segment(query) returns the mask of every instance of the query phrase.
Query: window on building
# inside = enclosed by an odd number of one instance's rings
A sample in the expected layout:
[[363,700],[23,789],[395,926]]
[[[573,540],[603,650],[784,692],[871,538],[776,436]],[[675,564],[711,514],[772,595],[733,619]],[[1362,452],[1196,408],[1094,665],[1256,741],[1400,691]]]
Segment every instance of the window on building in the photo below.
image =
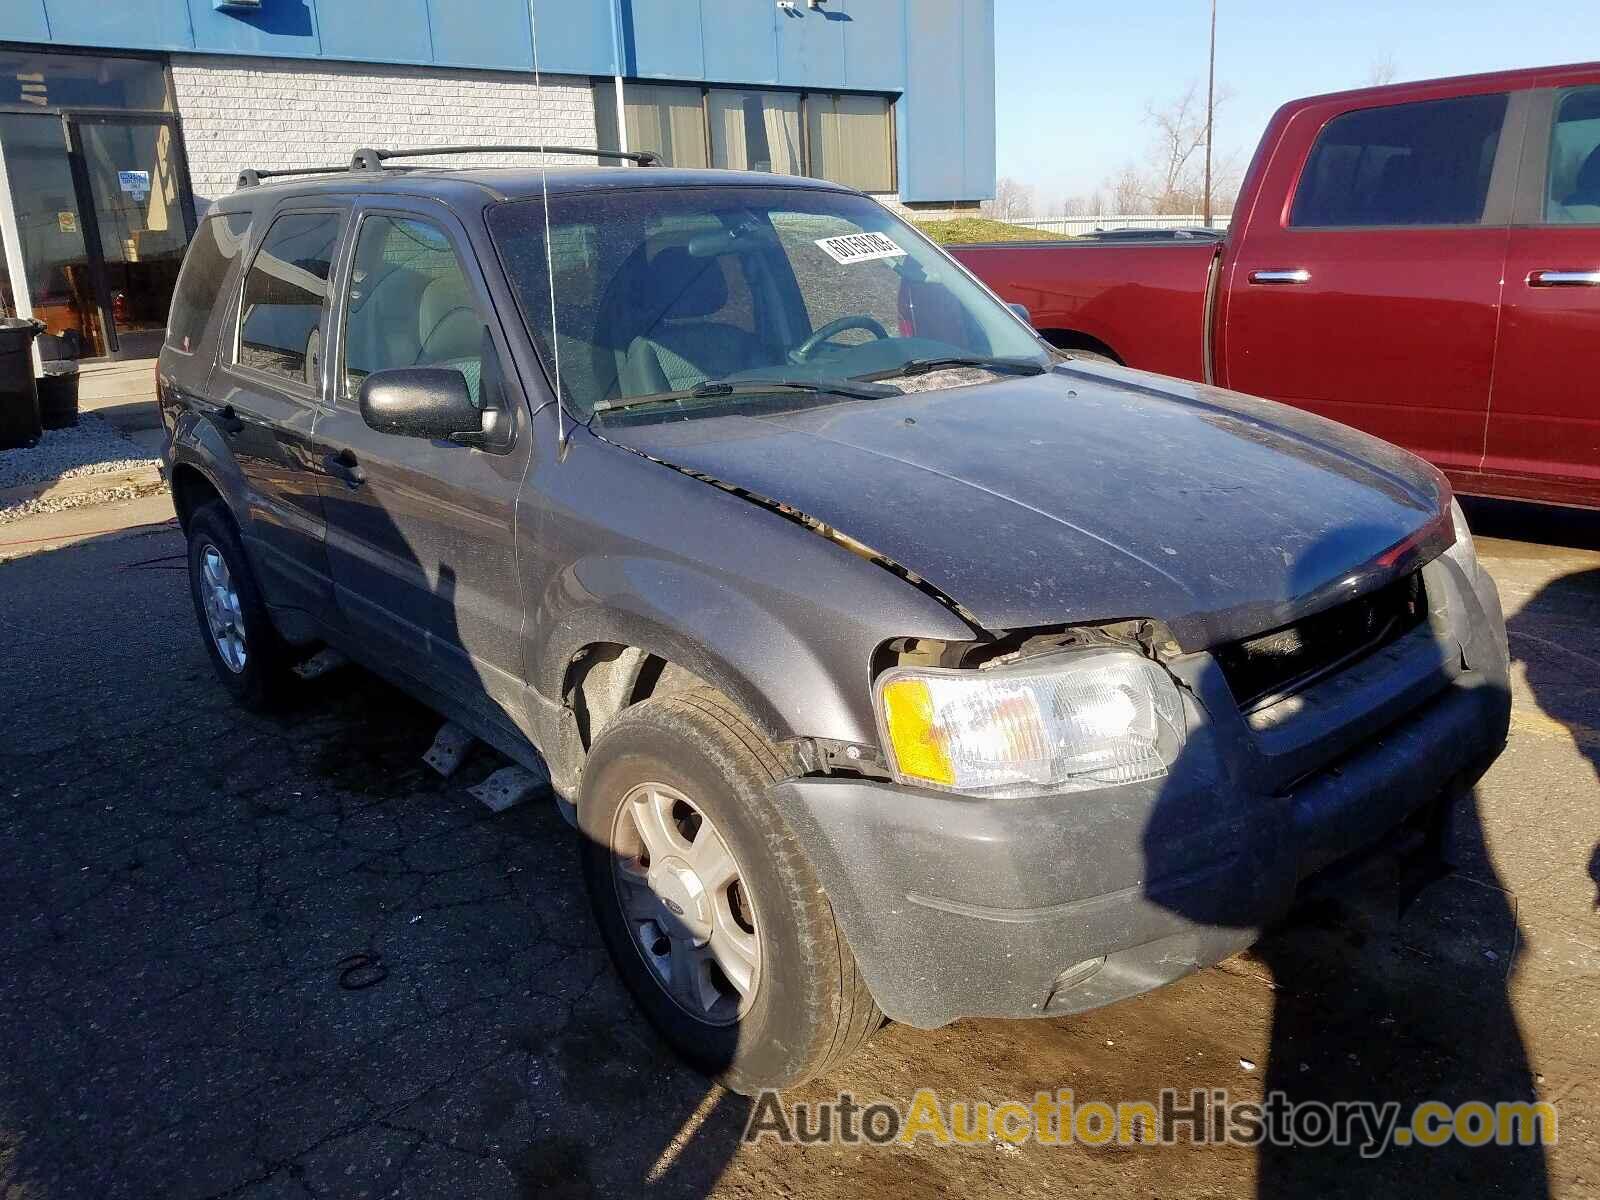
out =
[[373,215],[362,220],[352,268],[345,329],[345,382],[351,396],[371,372],[400,367],[425,366],[452,368],[462,372],[474,401],[478,400],[482,366],[484,325],[473,306],[467,275],[444,231],[427,221]]
[[1600,88],[1585,88],[1566,93],[1559,101],[1550,145],[1546,197],[1546,221],[1555,224],[1600,224]]
[[1294,200],[1290,225],[1303,227],[1452,225],[1478,223],[1482,218],[1507,103],[1504,93],[1389,106],[1348,113],[1331,120],[1322,131],[1308,161]]
[[721,168],[792,174],[804,174],[800,94],[792,93],[713,89],[707,93],[707,108],[711,137],[712,165]]
[[[669,166],[740,169],[812,176],[883,194],[895,189],[894,137],[891,99],[882,96],[628,83],[624,91],[628,149],[657,152]],[[594,93],[597,133],[602,145],[613,146],[618,142],[614,92],[609,80],[596,80]]]
[[322,340],[321,326],[334,252],[342,225],[340,213],[293,213],[281,214],[271,225],[247,275],[242,297],[237,356],[238,364],[313,386],[318,383]]
[[811,161],[809,174],[870,192],[888,192],[894,189],[892,131],[888,100],[878,96],[809,94],[806,101],[807,122]]
[[202,221],[183,265],[173,293],[167,328],[166,344],[184,353],[192,353],[198,348],[211,315],[227,305],[223,289],[231,267],[248,232],[249,215],[236,213],[209,217]]
[[652,150],[660,154],[668,165],[690,168],[702,168],[708,165],[705,122],[701,90],[667,86],[628,85],[625,90],[625,100],[628,147],[633,150]]
[[0,105],[25,109],[104,108],[170,111],[172,107],[164,65],[158,60],[11,50],[0,50]]

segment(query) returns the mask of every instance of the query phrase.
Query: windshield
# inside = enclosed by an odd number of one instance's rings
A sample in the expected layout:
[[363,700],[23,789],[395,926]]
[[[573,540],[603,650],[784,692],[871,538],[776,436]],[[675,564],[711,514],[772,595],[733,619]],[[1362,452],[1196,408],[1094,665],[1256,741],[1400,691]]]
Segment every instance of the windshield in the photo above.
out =
[[[960,268],[880,205],[860,195],[816,189],[745,187],[646,188],[552,195],[549,258],[554,274],[554,331],[543,218],[539,201],[506,202],[490,211],[489,226],[524,318],[552,380],[558,349],[563,397],[581,415],[670,401],[686,413],[712,411],[766,383],[832,398],[831,385],[917,373],[948,359],[994,361],[995,370],[1037,370],[1049,361],[1047,348],[1019,319],[970,280]],[[837,394],[872,395],[856,382]]]

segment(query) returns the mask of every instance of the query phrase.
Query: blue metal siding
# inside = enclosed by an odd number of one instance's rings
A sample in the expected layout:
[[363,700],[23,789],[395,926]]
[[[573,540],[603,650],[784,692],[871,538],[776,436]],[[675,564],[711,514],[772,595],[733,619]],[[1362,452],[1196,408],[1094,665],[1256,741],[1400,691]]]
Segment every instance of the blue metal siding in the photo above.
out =
[[774,0],[264,0],[261,12],[217,11],[210,0],[0,0],[0,40],[48,44],[530,71],[534,61],[530,4],[538,19],[540,67],[554,74],[609,75],[618,72],[615,47],[621,44],[621,73],[636,78],[881,92],[896,96],[899,189],[903,199],[939,201],[988,197],[994,187],[994,0],[828,0],[822,10],[798,0],[793,14],[779,10]]
[[[322,56],[315,11],[310,0],[265,0],[259,12],[225,12],[214,9],[211,0],[187,0],[194,48],[213,53],[248,54],[300,58],[316,58]],[[53,17],[58,0],[45,0]],[[142,39],[129,45],[148,46],[148,40]]]
[[[526,71],[533,67],[530,11],[526,0],[473,0],[470,4],[460,0],[430,0],[428,18],[431,30],[434,62],[440,65]],[[326,8],[346,0],[319,0],[320,7]]]
[[624,52],[627,74],[638,77],[701,80],[706,78],[704,54],[698,8],[692,0],[621,0]]
[[845,88],[852,90],[895,92],[903,90],[906,82],[905,46],[906,0],[839,0],[838,9],[850,19],[844,31],[845,51]]
[[[591,0],[587,3],[575,3],[571,0],[533,0],[533,9],[537,23],[540,69],[554,72],[599,75],[616,74],[613,19],[619,0]],[[492,22],[482,21],[487,37],[500,37],[504,31],[493,28]],[[461,7],[460,0],[434,0],[436,7]],[[520,0],[507,0],[515,7]]]
[[778,28],[788,22],[775,3],[753,4],[745,0],[699,0],[703,50],[708,79],[718,82],[775,84],[780,80]]
[[836,88],[845,86],[845,27],[849,22],[848,13],[828,9],[808,10],[802,0],[793,11],[778,14],[779,81],[785,85]]
[[387,61],[406,63],[426,63],[434,60],[427,0],[343,0],[337,4],[324,4],[319,7],[318,21],[322,51],[325,56],[345,59],[378,56]]
[[0,40],[47,42],[51,40],[51,31],[45,8],[45,0],[12,0],[0,6]]
[[175,48],[188,46],[192,37],[186,0],[156,0],[143,4],[119,4],[101,0],[50,0],[48,8],[50,36],[56,42],[106,47],[145,46],[156,48]]

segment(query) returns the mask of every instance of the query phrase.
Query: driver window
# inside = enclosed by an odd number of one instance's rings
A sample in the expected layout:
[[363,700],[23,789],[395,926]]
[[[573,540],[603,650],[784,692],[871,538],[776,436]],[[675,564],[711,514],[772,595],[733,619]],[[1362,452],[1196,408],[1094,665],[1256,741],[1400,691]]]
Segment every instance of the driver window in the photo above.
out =
[[361,223],[350,281],[344,340],[344,375],[346,396],[353,396],[368,373],[397,367],[430,366],[458,369],[465,376],[473,402],[482,408],[481,383],[485,326],[473,306],[467,275],[444,231],[428,221],[370,214]]

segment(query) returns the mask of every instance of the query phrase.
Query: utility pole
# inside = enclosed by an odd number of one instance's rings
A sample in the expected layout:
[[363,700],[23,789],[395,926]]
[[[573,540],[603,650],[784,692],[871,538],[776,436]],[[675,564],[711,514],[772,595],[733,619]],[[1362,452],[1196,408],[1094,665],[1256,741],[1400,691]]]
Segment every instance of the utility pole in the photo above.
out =
[[1210,229],[1213,223],[1212,188],[1213,134],[1215,87],[1216,11],[1216,0],[1211,0],[1210,41],[1208,68],[1208,85],[1205,148],[1203,219],[1204,227]]

